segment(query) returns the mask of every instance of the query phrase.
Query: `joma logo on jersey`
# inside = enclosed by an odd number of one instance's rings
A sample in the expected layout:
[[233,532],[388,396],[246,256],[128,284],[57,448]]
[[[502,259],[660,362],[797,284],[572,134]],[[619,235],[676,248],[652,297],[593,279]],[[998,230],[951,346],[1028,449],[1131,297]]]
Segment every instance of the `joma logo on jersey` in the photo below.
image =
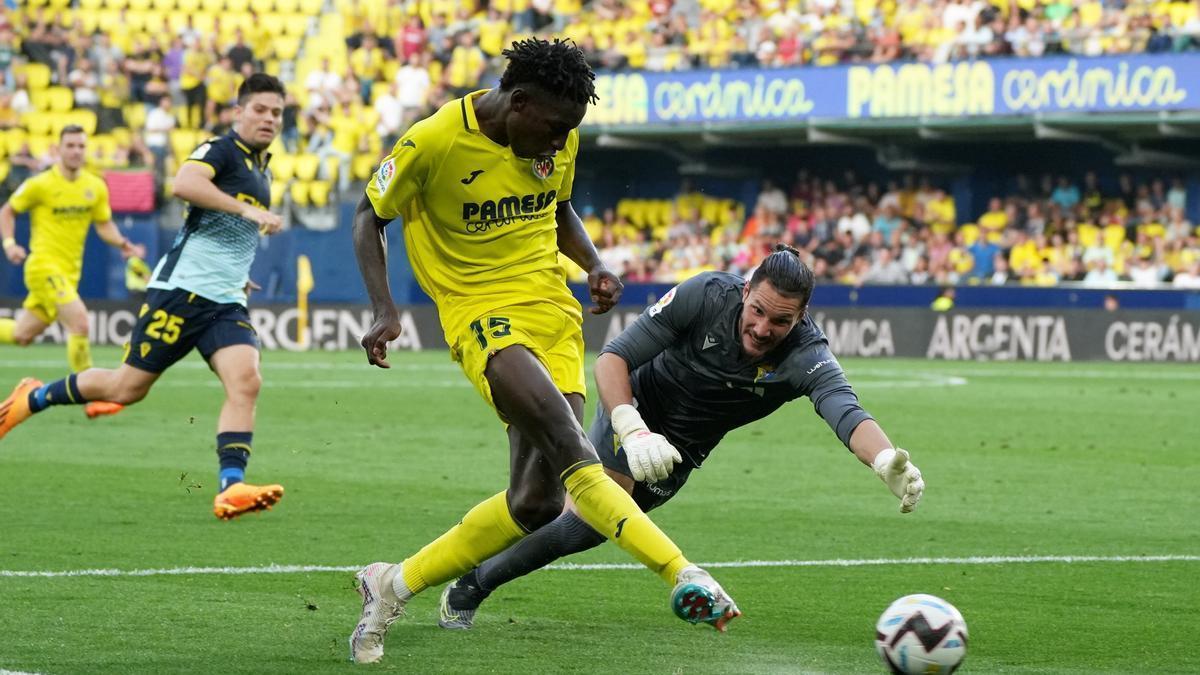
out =
[[463,220],[468,222],[477,221],[487,221],[511,219],[539,212],[554,202],[556,191],[551,190],[546,192],[521,196],[511,195],[498,200],[487,200],[481,203],[469,202],[463,203],[462,214]]

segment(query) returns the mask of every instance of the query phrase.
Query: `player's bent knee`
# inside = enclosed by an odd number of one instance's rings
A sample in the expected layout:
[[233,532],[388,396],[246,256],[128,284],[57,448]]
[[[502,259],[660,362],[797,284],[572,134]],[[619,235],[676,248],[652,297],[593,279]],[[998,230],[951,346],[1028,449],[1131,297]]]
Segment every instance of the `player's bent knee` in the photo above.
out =
[[514,520],[521,526],[530,531],[537,529],[557,518],[562,512],[564,500],[561,494],[547,495],[543,493],[535,494],[528,492],[521,492],[510,499],[510,512]]

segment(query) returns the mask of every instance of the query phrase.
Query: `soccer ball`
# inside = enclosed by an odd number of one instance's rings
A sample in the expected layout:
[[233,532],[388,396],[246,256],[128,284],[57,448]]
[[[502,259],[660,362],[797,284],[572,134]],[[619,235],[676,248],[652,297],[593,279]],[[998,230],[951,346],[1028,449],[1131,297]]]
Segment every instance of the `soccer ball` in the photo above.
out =
[[953,672],[961,663],[965,655],[968,638],[968,629],[960,612],[946,600],[927,594],[915,594],[899,598],[886,609],[877,622],[875,644],[877,651],[892,673],[904,675],[933,675]]

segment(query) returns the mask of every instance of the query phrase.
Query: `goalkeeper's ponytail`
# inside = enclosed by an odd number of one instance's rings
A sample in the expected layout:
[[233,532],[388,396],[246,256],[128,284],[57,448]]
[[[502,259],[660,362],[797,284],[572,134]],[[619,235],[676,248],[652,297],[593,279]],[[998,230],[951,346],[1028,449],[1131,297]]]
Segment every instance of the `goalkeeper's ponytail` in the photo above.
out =
[[777,244],[773,253],[766,257],[754,272],[749,283],[752,289],[764,280],[770,281],[775,290],[784,296],[800,299],[802,307],[807,307],[815,285],[815,277],[811,269],[802,261],[798,250],[785,244]]

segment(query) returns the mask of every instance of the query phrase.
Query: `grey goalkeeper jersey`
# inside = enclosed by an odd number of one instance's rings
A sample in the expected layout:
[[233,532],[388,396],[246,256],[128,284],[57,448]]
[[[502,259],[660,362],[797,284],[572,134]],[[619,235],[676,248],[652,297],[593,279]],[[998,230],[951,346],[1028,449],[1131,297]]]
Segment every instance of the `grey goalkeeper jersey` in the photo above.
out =
[[673,289],[602,350],[622,357],[630,367],[632,388],[639,412],[651,430],[664,435],[697,468],[727,432],[767,416],[788,401],[807,395],[818,413],[846,446],[855,427],[872,416],[863,410],[820,329],[807,315],[772,352],[759,359],[750,359],[742,352],[740,332],[744,279],[729,273],[711,272],[698,275]]

